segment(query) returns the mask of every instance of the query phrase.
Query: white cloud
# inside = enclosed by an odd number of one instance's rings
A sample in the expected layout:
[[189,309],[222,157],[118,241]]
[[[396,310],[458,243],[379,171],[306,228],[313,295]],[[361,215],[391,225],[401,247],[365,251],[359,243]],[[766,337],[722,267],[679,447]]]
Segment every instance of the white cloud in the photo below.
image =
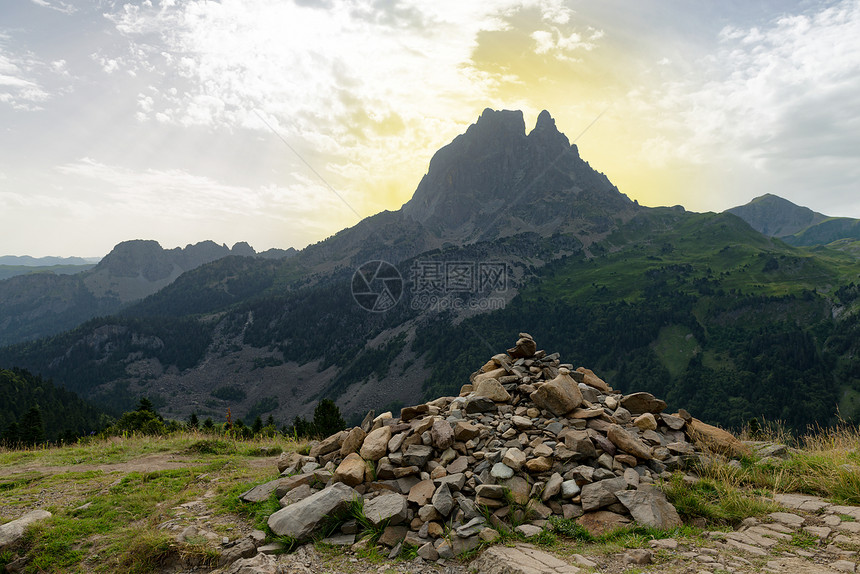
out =
[[46,0],[29,0],[33,3],[37,5],[42,7],[49,8],[56,11],[67,14],[72,14],[76,12],[76,8],[72,5],[65,2],[60,1],[54,2],[50,2]]
[[286,187],[267,185],[256,188],[224,184],[206,176],[195,175],[183,170],[147,170],[141,171],[110,165],[88,158],[83,158],[77,161],[59,166],[56,170],[64,176],[83,179],[77,186],[87,187],[86,179],[104,184],[98,188],[106,190],[93,204],[93,209],[102,209],[108,206],[112,212],[128,215],[151,213],[160,206],[169,210],[169,217],[179,219],[228,221],[235,216],[297,221],[309,219],[321,210],[335,212],[348,209],[328,190],[311,180],[300,176],[293,185]]
[[7,104],[14,109],[38,109],[38,104],[48,99],[49,95],[37,82],[33,76],[33,69],[38,63],[33,60],[31,56],[22,57],[9,50],[6,45],[8,37],[0,35],[0,103]]
[[[576,50],[592,48],[603,32],[585,26],[577,33],[573,13],[562,0],[496,0],[480,3],[445,0],[434,1],[338,0],[316,3],[275,0],[232,0],[220,2],[193,0],[155,3],[151,6],[123,4],[105,15],[130,44],[124,54],[98,54],[117,62],[119,71],[134,71],[151,86],[143,97],[137,96],[137,121],[221,130],[269,131],[256,114],[260,114],[311,163],[347,195],[364,187],[363,199],[355,201],[357,211],[365,216],[407,200],[414,188],[398,189],[393,181],[417,182],[426,164],[414,159],[427,157],[461,131],[464,122],[471,121],[487,106],[511,104],[494,99],[500,82],[521,81],[513,76],[479,70],[472,60],[480,32],[506,29],[514,15],[523,11],[538,14],[538,24],[549,29],[545,49],[558,59],[572,59]],[[371,193],[370,184],[380,184]]]
[[[648,110],[660,122],[654,126],[658,134],[642,147],[648,155],[658,149],[662,161],[674,158],[700,163],[740,162],[757,172],[771,176],[774,184],[778,182],[798,188],[829,187],[842,193],[852,177],[856,182],[860,145],[860,37],[860,0],[844,0],[819,11],[785,16],[766,24],[747,28],[726,27],[719,33],[719,49],[700,63],[698,73],[687,80],[668,82],[636,103],[642,111]],[[686,142],[672,149],[664,145],[667,141]]]

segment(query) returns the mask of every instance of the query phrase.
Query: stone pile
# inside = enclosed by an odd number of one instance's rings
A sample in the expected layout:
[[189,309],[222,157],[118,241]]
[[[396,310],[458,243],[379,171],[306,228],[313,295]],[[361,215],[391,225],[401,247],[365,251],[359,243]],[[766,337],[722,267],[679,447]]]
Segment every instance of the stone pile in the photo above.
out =
[[[362,424],[314,443],[308,455],[282,454],[278,465],[283,478],[261,485],[241,495],[246,501],[265,500],[275,491],[283,507],[268,518],[269,527],[278,535],[307,540],[327,518],[344,511],[353,500],[362,499],[364,516],[374,525],[387,525],[379,542],[397,550],[403,541],[418,546],[423,559],[449,558],[498,537],[499,530],[515,525],[526,537],[538,534],[552,516],[574,519],[595,534],[631,522],[667,529],[681,524],[678,514],[654,482],[694,463],[704,452],[739,455],[748,448],[730,434],[693,418],[683,410],[676,414],[663,413],[667,403],[644,391],[622,395],[587,368],[562,363],[559,355],[539,350],[532,336],[522,332],[514,347],[493,357],[469,378],[457,397],[444,397],[422,404],[403,408],[398,416],[369,413]],[[354,544],[358,525],[349,520],[329,543]]]

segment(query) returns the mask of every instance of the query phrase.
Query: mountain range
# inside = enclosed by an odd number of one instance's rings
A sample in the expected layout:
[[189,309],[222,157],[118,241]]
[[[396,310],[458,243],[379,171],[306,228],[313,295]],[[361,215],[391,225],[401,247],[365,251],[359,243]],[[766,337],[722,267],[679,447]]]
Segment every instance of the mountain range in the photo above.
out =
[[[646,389],[697,410],[695,417],[736,427],[755,417],[784,420],[791,428],[834,422],[837,411],[848,418],[860,415],[860,380],[858,324],[860,264],[850,222],[819,231],[831,219],[771,195],[721,214],[639,206],[583,160],[546,111],[540,114],[534,129],[526,133],[522,112],[487,109],[471,127],[434,155],[411,200],[399,210],[382,212],[301,251],[260,257],[244,246],[230,250],[209,242],[157,258],[157,243],[123,243],[91,270],[79,275],[52,315],[29,310],[44,326],[27,319],[9,321],[29,308],[7,303],[2,290],[23,276],[0,282],[0,334],[18,343],[0,349],[0,365],[27,368],[116,413],[133,405],[140,396],[148,396],[168,417],[185,418],[193,412],[221,420],[228,409],[244,419],[270,414],[283,423],[310,414],[320,398],[333,398],[347,418],[418,402],[423,398],[455,393],[468,378],[474,363],[523,329],[547,346],[598,372],[617,389]],[[809,248],[805,242],[841,230],[847,234]],[[89,306],[89,316],[75,315],[81,300]]]

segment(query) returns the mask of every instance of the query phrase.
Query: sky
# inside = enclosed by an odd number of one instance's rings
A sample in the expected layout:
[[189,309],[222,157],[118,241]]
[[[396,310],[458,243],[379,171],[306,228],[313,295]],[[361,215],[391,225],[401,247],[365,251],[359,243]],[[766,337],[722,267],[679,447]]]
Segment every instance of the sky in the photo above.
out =
[[640,205],[682,205],[692,211],[721,211],[769,192],[828,215],[860,217],[860,0],[829,1],[537,0],[3,0],[0,4],[0,255],[100,256],[125,239],[157,239],[165,249],[209,239],[229,245],[246,240],[256,249],[305,247],[382,210],[396,210],[410,198],[434,153],[475,122],[484,108],[523,110],[529,131],[541,110],[548,110],[585,159]]

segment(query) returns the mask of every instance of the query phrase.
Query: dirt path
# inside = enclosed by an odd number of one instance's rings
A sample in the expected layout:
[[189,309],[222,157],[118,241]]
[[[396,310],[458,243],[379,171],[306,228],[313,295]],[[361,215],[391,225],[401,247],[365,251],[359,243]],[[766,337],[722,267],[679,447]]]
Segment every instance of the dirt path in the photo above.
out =
[[[78,472],[101,471],[105,473],[112,473],[149,472],[178,469],[200,464],[199,457],[186,456],[173,453],[155,453],[137,457],[121,463],[93,464],[58,465],[22,464],[9,471],[0,470],[0,476],[14,477],[14,475],[35,473],[48,476],[70,472]],[[274,466],[273,459],[261,457],[249,460],[246,464],[253,468]]]

